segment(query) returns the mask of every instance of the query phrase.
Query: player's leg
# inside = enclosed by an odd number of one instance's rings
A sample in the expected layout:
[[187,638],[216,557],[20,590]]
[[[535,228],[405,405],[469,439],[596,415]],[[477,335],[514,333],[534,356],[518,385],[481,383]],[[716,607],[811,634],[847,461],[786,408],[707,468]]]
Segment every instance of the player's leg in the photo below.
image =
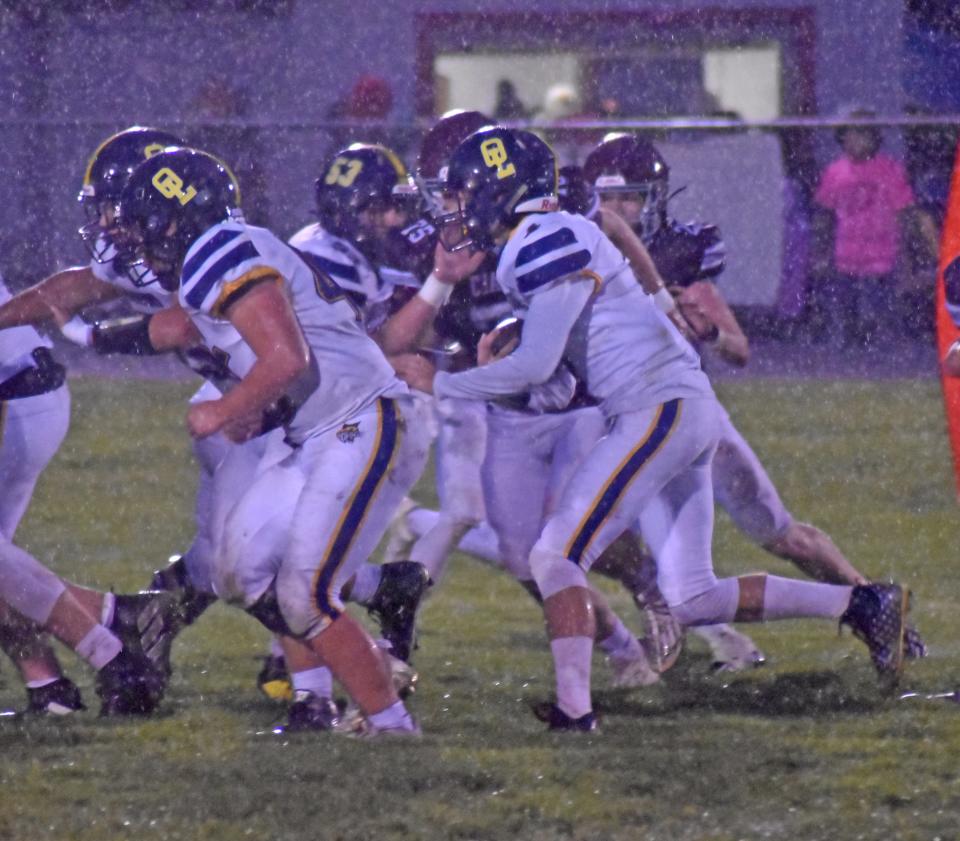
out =
[[148,713],[159,703],[166,685],[167,631],[174,621],[175,603],[168,593],[147,593],[127,596],[102,593],[66,583],[25,551],[4,539],[0,541],[0,597],[6,605],[71,648],[98,672],[97,690],[103,701],[102,714]]
[[421,473],[426,454],[425,430],[416,424],[405,423],[398,407],[407,401],[378,400],[377,405],[353,418],[360,431],[358,435],[339,440],[333,432],[307,440],[298,454],[307,478],[292,522],[290,543],[277,580],[278,603],[292,635],[305,640],[355,700],[375,731],[413,732],[417,728],[397,694],[379,648],[360,623],[344,612],[340,592],[344,583],[376,547],[394,510]]
[[[0,404],[0,488],[0,533],[11,541],[31,498],[37,479],[59,447],[68,430],[70,399],[66,385],[53,391]],[[0,629],[0,645],[17,668],[26,686],[29,699],[28,711],[60,714],[83,708],[77,687],[64,676],[55,654],[47,639],[31,623],[15,619],[11,613]]]
[[700,459],[685,471],[671,479],[641,513],[642,531],[658,562],[660,587],[677,619],[686,626],[801,618],[823,618],[849,624],[867,644],[874,664],[881,674],[896,677],[902,665],[905,598],[898,585],[846,586],[796,580],[761,573],[719,580],[713,571],[710,555],[713,502],[709,459]]
[[596,626],[585,572],[606,547],[635,520],[645,505],[673,476],[714,446],[715,401],[701,399],[684,401],[675,400],[645,411],[617,416],[607,435],[596,444],[566,487],[556,512],[550,517],[532,553],[531,567],[543,597],[557,680],[557,704],[548,720],[553,728],[576,729],[594,726],[590,693],[590,661]]
[[437,490],[440,501],[440,511],[435,523],[411,548],[409,559],[425,565],[434,584],[440,580],[452,549],[469,529],[485,519],[484,503],[480,479],[480,469],[484,459],[487,435],[486,404],[478,401],[452,399],[436,401],[440,425],[436,449]]

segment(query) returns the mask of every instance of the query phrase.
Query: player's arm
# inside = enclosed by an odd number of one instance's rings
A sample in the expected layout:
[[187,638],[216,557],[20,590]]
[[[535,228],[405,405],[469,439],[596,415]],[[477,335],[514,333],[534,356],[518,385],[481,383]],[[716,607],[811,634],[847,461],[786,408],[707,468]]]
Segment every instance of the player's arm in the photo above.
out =
[[532,297],[524,322],[522,339],[514,352],[485,366],[454,374],[440,372],[433,378],[432,390],[438,396],[482,400],[522,393],[548,380],[559,366],[570,332],[595,290],[593,275],[582,274],[561,279]]
[[698,338],[709,346],[728,362],[741,366],[746,365],[749,359],[749,342],[733,312],[714,283],[701,280],[677,291],[680,310],[693,329]]
[[57,318],[56,310],[70,317],[85,307],[113,299],[122,294],[121,290],[97,278],[89,267],[76,267],[57,272],[39,283],[19,293],[0,306],[0,330],[17,326],[34,325]]
[[[262,277],[243,294],[231,302],[224,313],[256,355],[257,360],[247,374],[234,388],[217,400],[193,404],[188,415],[188,427],[195,438],[206,437],[223,429],[237,440],[257,434],[262,413],[283,396],[309,365],[310,351],[288,298],[279,284],[271,282],[269,277]],[[233,433],[238,429],[245,429],[246,435]]]
[[627,259],[637,279],[646,293],[654,296],[661,290],[665,290],[666,286],[644,244],[623,218],[608,208],[604,208],[600,213],[601,228]]
[[387,320],[374,336],[384,353],[388,356],[409,352],[421,346],[438,310],[449,298],[455,284],[477,271],[485,256],[482,252],[471,253],[467,251],[450,253],[438,243],[436,247],[434,268],[419,291],[400,309]]
[[680,312],[673,297],[668,290],[646,247],[634,231],[622,217],[605,207],[599,214],[602,229],[628,261],[635,276],[646,293],[652,296],[659,309],[664,312],[685,338],[692,341],[695,336]]

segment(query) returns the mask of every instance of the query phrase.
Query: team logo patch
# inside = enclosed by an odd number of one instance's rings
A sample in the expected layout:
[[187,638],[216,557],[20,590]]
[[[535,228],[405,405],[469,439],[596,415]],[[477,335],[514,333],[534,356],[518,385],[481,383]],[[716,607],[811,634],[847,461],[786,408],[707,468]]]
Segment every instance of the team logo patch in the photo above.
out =
[[336,436],[342,443],[351,443],[356,440],[360,433],[360,424],[359,423],[346,423],[340,428],[336,434]]

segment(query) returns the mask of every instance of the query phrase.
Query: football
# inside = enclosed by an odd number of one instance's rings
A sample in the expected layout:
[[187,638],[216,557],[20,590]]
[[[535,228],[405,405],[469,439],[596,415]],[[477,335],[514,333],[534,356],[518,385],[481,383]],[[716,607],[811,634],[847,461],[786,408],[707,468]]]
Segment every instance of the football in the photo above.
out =
[[491,332],[492,336],[490,346],[491,355],[495,359],[499,359],[512,353],[520,343],[522,337],[523,321],[515,317],[509,317],[498,323]]

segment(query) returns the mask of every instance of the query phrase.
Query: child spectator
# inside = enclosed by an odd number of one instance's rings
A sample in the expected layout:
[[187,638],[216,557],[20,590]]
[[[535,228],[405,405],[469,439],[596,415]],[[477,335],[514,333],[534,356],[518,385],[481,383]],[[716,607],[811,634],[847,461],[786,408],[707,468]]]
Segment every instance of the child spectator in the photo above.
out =
[[[879,334],[890,335],[896,331],[897,293],[895,272],[901,248],[901,229],[907,217],[905,211],[914,206],[915,200],[903,164],[881,151],[880,131],[872,125],[850,125],[839,128],[836,135],[844,154],[825,168],[813,199],[819,207],[814,216],[814,245],[816,252],[811,272],[821,289],[827,322],[840,318],[843,346],[872,345]],[[867,118],[875,115],[863,110],[850,113],[851,118]]]

